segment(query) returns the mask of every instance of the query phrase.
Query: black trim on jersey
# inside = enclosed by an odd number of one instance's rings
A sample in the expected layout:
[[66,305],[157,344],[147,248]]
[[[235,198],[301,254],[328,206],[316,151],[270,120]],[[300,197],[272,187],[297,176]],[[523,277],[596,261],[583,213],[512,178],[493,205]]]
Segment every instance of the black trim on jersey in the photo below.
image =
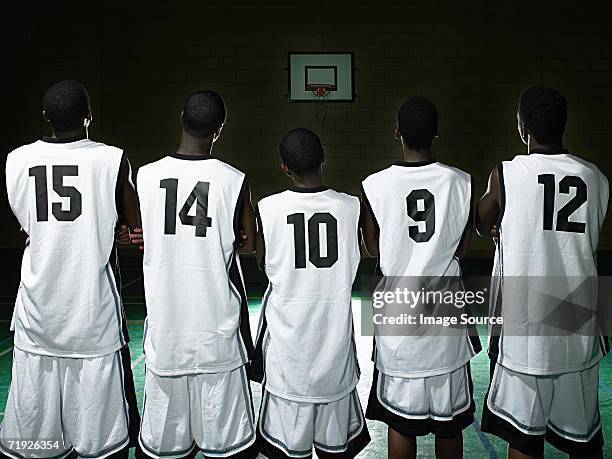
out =
[[254,209],[257,223],[257,231],[261,236],[263,243],[263,247],[264,253],[262,254],[261,265],[258,263],[258,268],[265,273],[265,264],[266,246],[261,217],[258,205],[256,205]]
[[313,193],[318,192],[325,191],[329,189],[327,186],[323,185],[319,186],[313,187],[290,187],[289,190],[290,191],[301,193]]
[[505,184],[503,170],[503,164],[501,161],[497,166],[498,170],[500,191],[500,209],[497,221],[497,230],[500,231],[503,217],[504,216],[506,201]]
[[123,187],[123,177],[125,173],[125,168],[128,167],[127,162],[127,158],[125,152],[122,152],[118,173],[115,190],[115,202],[116,210],[118,217],[119,221],[121,221],[122,215],[120,215],[121,204]]
[[245,289],[237,262],[238,254],[235,253],[230,264],[228,272],[229,280],[235,289],[239,293],[240,299],[240,306],[239,333],[246,350],[247,354],[246,358],[247,362],[252,361],[254,357],[255,350],[250,329],[248,303]]
[[393,163],[393,165],[405,167],[419,167],[428,165],[436,163],[437,161],[433,159],[429,160],[417,161],[397,161]]
[[249,188],[248,184],[248,180],[245,174],[243,181],[234,210],[233,225],[234,232],[235,238],[235,244],[236,248],[240,240],[240,222],[242,215],[241,213],[244,202],[248,197]]
[[88,138],[84,135],[77,135],[79,136],[75,136],[63,138],[44,136],[40,140],[47,143],[61,144],[74,142],[87,139]]
[[363,184],[361,184],[361,193],[362,199],[365,203],[367,207],[367,208],[372,216],[374,222],[378,231],[379,233],[380,231],[380,226],[377,220],[372,207],[369,201],[366,193],[364,187],[363,189]]
[[122,286],[122,279],[117,248],[113,247],[109,260],[109,264],[115,280],[115,284],[119,297],[120,308],[121,326],[124,342],[126,345],[130,341],[126,317],[125,309],[122,300],[121,296]]
[[182,154],[175,152],[168,154],[169,157],[177,158],[175,159],[190,160],[202,160],[213,159],[213,156],[209,154],[191,155]]
[[563,148],[559,150],[550,149],[544,148],[536,148],[530,151],[529,150],[529,154],[536,154],[553,155],[570,154],[568,150]]
[[254,381],[262,384],[265,376],[265,367],[264,342],[267,330],[266,308],[268,299],[272,290],[271,284],[269,284],[264,294],[260,315],[260,325],[258,328],[257,340],[255,350],[255,355],[251,365],[249,378]]

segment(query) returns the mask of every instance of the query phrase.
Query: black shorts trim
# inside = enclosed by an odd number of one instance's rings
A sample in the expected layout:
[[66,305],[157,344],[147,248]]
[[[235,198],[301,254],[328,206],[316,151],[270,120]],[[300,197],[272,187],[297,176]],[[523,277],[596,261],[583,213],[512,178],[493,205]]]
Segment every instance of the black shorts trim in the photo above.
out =
[[492,378],[496,363],[495,360],[491,359],[490,366],[490,381],[488,389],[484,399],[481,427],[481,431],[496,436],[505,441],[512,448],[518,450],[527,455],[542,456],[544,453],[544,444],[547,442],[564,453],[574,456],[590,456],[598,452],[603,448],[604,442],[601,425],[591,439],[587,442],[574,441],[561,437],[547,426],[545,434],[535,435],[526,434],[518,429],[509,422],[493,413],[488,406],[488,400],[491,389]]
[[[281,448],[270,441],[265,437],[262,431],[262,424],[265,417],[268,403],[269,393],[264,391],[260,408],[260,414],[256,430],[258,451],[267,458],[274,459],[296,459],[296,457],[303,459],[312,458],[312,448],[309,455],[307,451],[294,451],[295,455],[291,456],[287,455]],[[352,459],[364,449],[370,443],[371,439],[365,419],[361,413],[361,419],[362,423],[359,433],[342,446],[345,450],[338,452],[331,452],[332,447],[328,447],[324,445],[317,447],[317,443],[313,441],[313,448],[317,453],[321,452],[327,455],[332,455],[339,458],[345,459]],[[356,406],[357,412],[362,413],[356,389],[353,393],[353,399]],[[278,440],[274,440],[280,445],[291,451],[288,447]],[[349,437],[355,434],[356,431],[349,433]],[[327,450],[322,448],[328,448]]]
[[390,411],[380,403],[377,394],[377,389],[379,373],[375,367],[366,413],[365,415],[367,419],[379,421],[384,423],[389,427],[401,434],[409,437],[424,436],[430,434],[444,438],[452,438],[462,433],[463,430],[472,425],[474,421],[475,405],[473,398],[473,386],[469,364],[467,370],[468,374],[470,397],[470,405],[466,410],[456,415],[450,420],[446,421],[442,421],[431,419],[406,419]]

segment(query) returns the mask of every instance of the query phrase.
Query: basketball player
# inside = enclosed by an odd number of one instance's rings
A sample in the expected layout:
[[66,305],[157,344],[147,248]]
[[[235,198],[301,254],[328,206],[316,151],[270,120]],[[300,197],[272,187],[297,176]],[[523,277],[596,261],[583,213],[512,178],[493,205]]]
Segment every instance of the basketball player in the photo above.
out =
[[[369,254],[379,257],[380,270],[385,277],[460,276],[459,258],[467,251],[471,234],[470,205],[472,197],[470,176],[461,170],[439,163],[432,158],[432,143],[438,132],[438,114],[433,104],[423,97],[410,97],[400,108],[397,115],[396,138],[402,142],[404,160],[366,178],[362,185],[363,238]],[[466,329],[460,328],[457,333],[443,336],[375,336],[375,371],[366,415],[367,419],[380,420],[388,425],[389,458],[417,457],[417,437],[433,433],[436,438],[436,456],[440,458],[462,457],[462,431],[473,422],[474,407],[469,361],[480,349],[477,337],[472,341]]]
[[[208,457],[256,457],[254,418],[247,369],[253,350],[249,326],[247,304],[238,255],[238,245],[241,252],[253,252],[255,247],[256,222],[245,174],[212,156],[213,144],[220,136],[226,117],[226,108],[222,97],[214,91],[199,91],[187,97],[182,115],[182,132],[178,151],[139,169],[137,181],[143,221],[145,294],[148,314],[145,327],[144,345],[146,360],[145,390],[140,442],[145,453],[154,458],[195,456],[200,450]],[[247,236],[242,240],[240,231]]]
[[[502,276],[502,285],[513,284],[520,275],[535,284],[538,278],[547,278],[549,284],[561,277],[569,282],[597,277],[596,253],[600,231],[606,214],[609,192],[608,181],[596,166],[572,154],[563,147],[562,138],[567,118],[567,103],[565,97],[553,88],[531,87],[521,94],[518,106],[518,132],[529,153],[503,162],[491,172],[488,189],[478,205],[477,228],[482,235],[489,235],[495,225],[498,238],[494,276]],[[602,457],[603,439],[597,399],[599,361],[608,351],[607,341],[599,336],[568,335],[560,336],[511,336],[504,333],[506,322],[499,336],[491,338],[489,352],[492,359],[492,378],[483,412],[482,430],[503,438],[509,445],[508,456],[512,458],[542,457],[545,441],[573,457]],[[501,305],[504,322],[508,313],[527,319],[538,315],[544,305],[540,302],[528,301],[530,285],[506,295],[508,289],[502,288]]]
[[[130,361],[123,310],[111,261],[116,223],[120,219],[132,228],[140,225],[136,193],[130,179],[130,165],[122,150],[88,139],[88,127],[92,118],[88,93],[84,87],[75,81],[66,80],[53,85],[45,94],[43,100],[43,116],[51,125],[52,135],[17,149],[8,155],[6,166],[7,194],[12,210],[28,237],[22,263],[21,278],[13,316],[14,346],[12,381],[0,434],[0,451],[10,457],[62,457],[72,453],[87,457],[128,457],[128,433],[138,421],[131,372],[127,373]],[[132,394],[126,394],[126,386],[131,386]]]
[[258,359],[256,380],[263,380],[263,392],[258,427],[259,450],[268,458],[311,458],[313,446],[319,458],[352,458],[368,444],[370,439],[356,388],[359,372],[353,335],[351,291],[360,259],[358,236],[359,202],[356,197],[337,192],[323,185],[322,172],[324,153],[319,137],[308,129],[300,128],[289,131],[280,142],[281,170],[293,180],[293,187],[285,191],[262,199],[258,205],[259,227],[257,243],[257,259],[269,278],[269,285],[264,296],[257,343]]

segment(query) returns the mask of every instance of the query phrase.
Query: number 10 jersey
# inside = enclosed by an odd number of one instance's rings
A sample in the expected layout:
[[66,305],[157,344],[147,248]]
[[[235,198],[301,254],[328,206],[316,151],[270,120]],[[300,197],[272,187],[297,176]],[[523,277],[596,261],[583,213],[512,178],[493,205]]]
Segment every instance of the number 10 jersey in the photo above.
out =
[[147,368],[160,376],[173,376],[189,374],[227,372],[247,363],[252,348],[249,327],[247,302],[235,243],[242,200],[248,198],[246,179],[243,173],[223,162],[208,156],[189,156],[174,154],[140,168],[137,181],[142,216],[145,252],[143,267],[147,316],[143,341]]
[[354,342],[351,303],[351,291],[360,259],[358,238],[359,202],[356,197],[322,187],[306,189],[295,188],[262,199],[258,205],[259,215],[265,243],[265,270],[270,283],[264,297],[258,335],[258,349],[264,362],[266,391],[286,399],[310,403],[332,402],[344,397],[354,389],[359,377]]

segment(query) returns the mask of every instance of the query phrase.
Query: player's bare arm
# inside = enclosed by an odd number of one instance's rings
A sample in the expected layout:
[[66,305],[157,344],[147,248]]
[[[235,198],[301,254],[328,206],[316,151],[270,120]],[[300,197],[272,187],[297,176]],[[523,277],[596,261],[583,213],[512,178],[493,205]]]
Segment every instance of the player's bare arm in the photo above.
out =
[[478,234],[483,237],[491,237],[497,223],[501,207],[501,199],[500,180],[498,168],[496,166],[492,171],[489,178],[487,190],[478,203],[475,220],[475,224]]
[[138,197],[132,178],[132,173],[131,164],[125,155],[122,160],[120,171],[121,175],[118,193],[118,209],[120,225],[116,239],[122,244],[122,234],[121,225],[128,227],[122,230],[124,234],[127,229],[130,239],[133,244],[142,245],[142,237],[141,220]]
[[375,257],[379,255],[379,229],[371,209],[366,200],[365,197],[362,197],[361,204],[361,230],[363,243],[369,255]]
[[474,190],[475,190],[473,178],[472,179],[471,187],[472,191],[471,195],[472,197],[470,204],[470,211],[466,225],[464,230],[459,244],[455,253],[455,256],[460,259],[464,258],[467,254],[472,238],[473,229],[474,209]]
[[239,224],[239,233],[237,236],[238,247],[239,253],[254,253],[256,246],[256,242],[255,244],[257,228],[255,214],[251,201],[251,195],[249,187],[247,185],[245,199],[243,199],[242,206],[240,213]]

